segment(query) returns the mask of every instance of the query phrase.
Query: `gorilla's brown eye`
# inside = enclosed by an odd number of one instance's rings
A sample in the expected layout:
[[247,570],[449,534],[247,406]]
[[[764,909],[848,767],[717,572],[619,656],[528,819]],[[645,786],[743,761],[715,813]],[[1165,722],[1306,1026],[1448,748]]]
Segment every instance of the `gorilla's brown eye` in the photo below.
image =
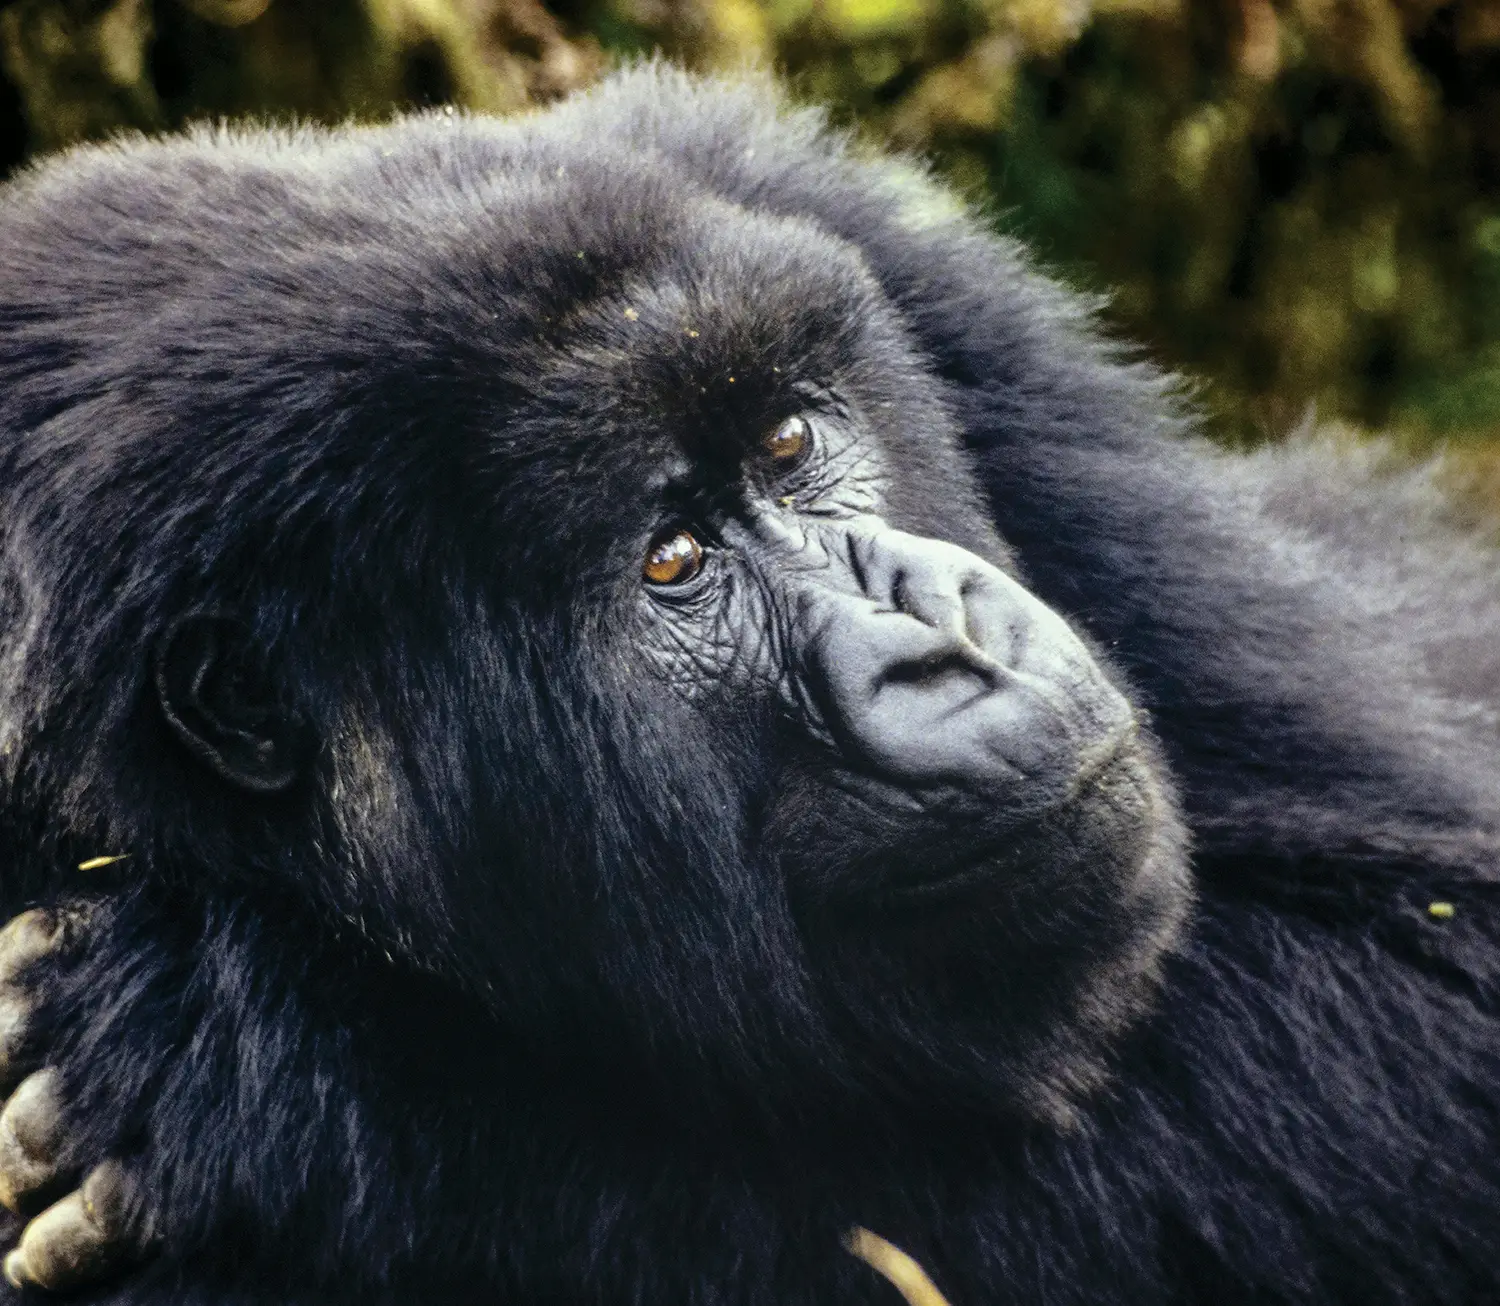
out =
[[811,444],[811,430],[806,418],[795,416],[785,420],[766,437],[763,443],[765,448],[773,458],[779,461],[789,462],[802,456]]
[[658,537],[649,547],[643,567],[643,574],[647,580],[660,585],[681,584],[695,577],[702,568],[702,550],[696,539],[687,531],[679,529]]

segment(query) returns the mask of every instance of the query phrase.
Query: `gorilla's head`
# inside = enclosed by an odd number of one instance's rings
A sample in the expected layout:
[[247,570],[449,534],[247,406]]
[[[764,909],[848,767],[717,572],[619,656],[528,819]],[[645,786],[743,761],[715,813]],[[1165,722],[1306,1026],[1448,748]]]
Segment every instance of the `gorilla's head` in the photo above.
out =
[[[1187,899],[1185,862],[1167,785],[1126,690],[1067,621],[1029,593],[969,466],[950,393],[860,250],[811,220],[728,199],[651,154],[585,140],[567,118],[503,125],[432,120],[287,142],[264,136],[139,147],[34,178],[5,263],[24,263],[29,219],[50,262],[32,345],[6,349],[0,460],[14,688],[3,710],[13,807],[112,848],[173,889],[302,902],[330,942],[433,971],[488,1003],[509,1038],[752,1096],[984,1097],[1054,1114],[1094,1076],[1109,1034],[1140,1011]],[[136,200],[123,216],[100,198],[124,169]]]

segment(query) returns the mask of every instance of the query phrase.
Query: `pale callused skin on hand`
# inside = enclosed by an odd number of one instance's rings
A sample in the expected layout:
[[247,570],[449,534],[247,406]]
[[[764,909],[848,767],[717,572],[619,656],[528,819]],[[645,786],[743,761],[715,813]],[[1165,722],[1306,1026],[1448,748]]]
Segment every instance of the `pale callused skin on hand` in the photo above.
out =
[[0,1204],[28,1220],[16,1246],[5,1255],[4,1273],[12,1284],[62,1292],[95,1282],[127,1266],[140,1252],[127,1233],[129,1174],[119,1161],[107,1161],[90,1171],[75,1188],[78,1175],[61,1168],[58,1159],[65,1126],[57,1071],[40,1063],[39,1051],[28,1036],[30,1019],[50,965],[66,961],[87,923],[86,908],[55,910],[37,908],[12,919],[0,933],[0,1091],[10,1094],[0,1114]]

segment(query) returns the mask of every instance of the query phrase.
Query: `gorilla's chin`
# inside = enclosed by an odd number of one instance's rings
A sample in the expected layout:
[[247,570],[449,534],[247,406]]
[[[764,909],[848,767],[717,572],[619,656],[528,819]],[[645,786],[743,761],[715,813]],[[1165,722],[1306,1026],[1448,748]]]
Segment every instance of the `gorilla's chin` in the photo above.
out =
[[[1152,1008],[1162,959],[1178,938],[1193,896],[1185,839],[1165,776],[1145,748],[1129,748],[1094,773],[1069,802],[1023,821],[954,810],[941,830],[926,812],[903,828],[888,808],[883,850],[868,846],[794,897],[794,909],[835,1028],[868,1069],[868,1083],[916,1108],[939,1101],[1060,1122],[1070,1120],[1080,1098],[1104,1083],[1108,1049]],[[866,806],[862,834],[870,839],[876,809]]]

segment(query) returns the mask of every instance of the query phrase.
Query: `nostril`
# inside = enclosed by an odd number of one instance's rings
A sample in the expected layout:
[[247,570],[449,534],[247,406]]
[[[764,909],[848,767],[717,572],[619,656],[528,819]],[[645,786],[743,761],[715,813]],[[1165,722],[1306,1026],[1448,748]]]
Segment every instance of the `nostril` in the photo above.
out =
[[976,693],[986,694],[1003,679],[1003,669],[983,652],[966,640],[961,644],[933,651],[927,655],[894,660],[881,669],[876,679],[875,690],[896,686],[911,687],[936,685],[941,682],[963,680],[973,684],[977,681]]
[[848,564],[852,575],[861,592],[867,595],[871,594],[871,581],[867,561],[862,555],[862,547],[864,543],[859,536],[849,532],[845,537]]
[[976,622],[974,612],[974,598],[979,586],[978,578],[968,574],[958,586],[959,601],[962,612],[962,632],[965,639],[981,649],[985,649],[983,624]]
[[845,534],[841,553],[847,561],[849,578],[878,614],[891,613],[920,624],[929,634],[920,642],[952,652],[966,667],[991,679],[1012,664],[1017,642],[1012,626],[1015,613],[1003,576],[983,560],[953,544],[889,530],[877,535],[852,530]]
[[914,685],[945,676],[963,672],[965,668],[964,660],[957,652],[934,657],[895,663],[885,668],[879,678],[879,685]]

